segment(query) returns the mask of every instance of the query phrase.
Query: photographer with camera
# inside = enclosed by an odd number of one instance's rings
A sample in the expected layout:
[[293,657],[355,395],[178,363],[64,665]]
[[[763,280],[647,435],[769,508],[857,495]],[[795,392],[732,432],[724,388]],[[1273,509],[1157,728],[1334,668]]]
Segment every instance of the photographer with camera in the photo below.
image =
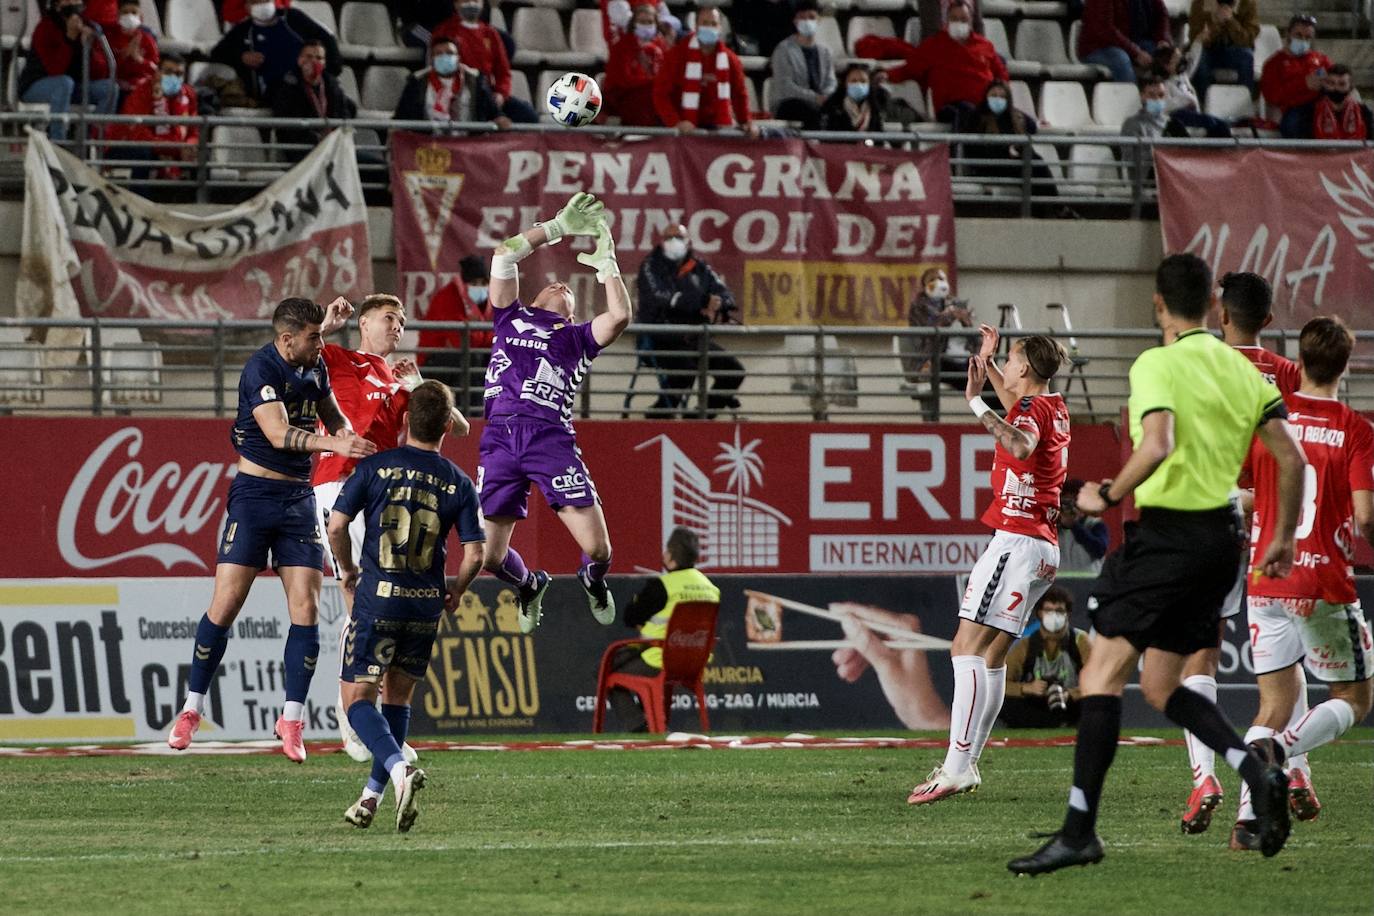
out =
[[1100,572],[1109,543],[1109,531],[1105,522],[1100,518],[1085,515],[1077,510],[1076,499],[1084,483],[1081,479],[1068,479],[1061,490],[1060,514],[1057,522],[1060,553],[1059,572]]
[[1088,632],[1070,627],[1073,598],[1063,587],[1051,586],[1034,609],[1039,628],[1016,643],[1006,657],[1006,692],[1001,718],[1009,728],[1051,728],[1076,725],[1079,718],[1079,674],[1090,655],[1091,645]]

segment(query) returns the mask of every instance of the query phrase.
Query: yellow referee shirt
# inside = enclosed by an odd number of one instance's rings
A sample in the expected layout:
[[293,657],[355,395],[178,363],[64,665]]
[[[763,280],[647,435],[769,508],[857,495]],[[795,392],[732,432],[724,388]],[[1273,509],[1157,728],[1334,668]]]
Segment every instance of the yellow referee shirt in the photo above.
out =
[[1265,381],[1248,359],[1201,327],[1179,335],[1172,344],[1147,350],[1139,356],[1130,370],[1129,421],[1132,442],[1138,447],[1143,435],[1142,419],[1152,412],[1165,409],[1174,415],[1175,448],[1170,455],[1133,493],[1137,506],[1192,511],[1215,509],[1226,505],[1257,428],[1270,418],[1287,416],[1278,388]]

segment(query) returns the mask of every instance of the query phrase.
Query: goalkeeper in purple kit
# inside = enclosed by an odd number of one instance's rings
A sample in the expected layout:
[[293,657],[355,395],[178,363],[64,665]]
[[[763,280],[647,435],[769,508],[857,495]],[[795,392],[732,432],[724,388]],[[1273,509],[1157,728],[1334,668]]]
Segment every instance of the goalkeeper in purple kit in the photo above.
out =
[[[530,633],[537,627],[550,576],[542,570],[530,571],[510,543],[515,524],[526,517],[530,483],[538,487],[583,551],[583,564],[577,573],[597,622],[607,626],[615,620],[615,606],[605,581],[611,558],[610,539],[597,491],[576,442],[572,419],[576,394],[595,356],[619,337],[631,321],[631,304],[618,267],[603,205],[589,193],[579,193],[553,218],[503,242],[492,258],[489,293],[495,337],[485,381],[485,426],[480,440],[477,485],[486,526],[485,569],[519,589],[521,632]],[[577,256],[578,261],[594,269],[607,294],[607,309],[589,321],[576,322],[577,302],[568,284],[556,282],[545,287],[526,305],[519,298],[518,263],[540,246],[577,234],[596,238],[595,250]]]

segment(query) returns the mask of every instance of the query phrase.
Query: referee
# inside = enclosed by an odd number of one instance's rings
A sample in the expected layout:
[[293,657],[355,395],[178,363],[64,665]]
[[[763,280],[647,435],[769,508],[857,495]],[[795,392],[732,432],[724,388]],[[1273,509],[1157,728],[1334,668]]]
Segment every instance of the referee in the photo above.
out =
[[1243,355],[1208,333],[1203,323],[1215,300],[1210,269],[1191,253],[1166,257],[1157,269],[1154,311],[1165,345],[1144,351],[1130,369],[1129,422],[1134,451],[1115,479],[1081,488],[1078,509],[1098,516],[1134,493],[1140,522],[1127,543],[1107,558],[1089,601],[1097,637],[1080,678],[1083,697],[1068,812],[1062,829],[1035,853],[1008,863],[1011,872],[1032,875],[1100,861],[1105,851],[1094,829],[1101,791],[1118,743],[1122,689],[1144,653],[1140,682],[1145,699],[1214,750],[1241,774],[1253,792],[1263,853],[1272,857],[1284,846],[1289,830],[1286,775],[1274,761],[1282,752],[1271,745],[1246,747],[1215,704],[1180,684],[1184,661],[1194,651],[1217,646],[1220,607],[1234,583],[1243,545],[1243,525],[1227,502],[1244,458],[1256,434],[1278,463],[1280,470],[1278,531],[1258,565],[1267,576],[1281,578],[1291,572],[1305,461],[1286,431],[1284,401]]

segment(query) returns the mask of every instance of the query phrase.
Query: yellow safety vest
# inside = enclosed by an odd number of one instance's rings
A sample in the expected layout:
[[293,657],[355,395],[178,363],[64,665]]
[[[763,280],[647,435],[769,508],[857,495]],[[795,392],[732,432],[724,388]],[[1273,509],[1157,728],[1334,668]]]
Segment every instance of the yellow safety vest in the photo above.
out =
[[[640,629],[641,635],[649,639],[662,639],[666,637],[669,620],[676,606],[681,602],[707,601],[719,602],[721,592],[705,575],[695,568],[687,568],[664,573],[659,577],[667,593],[667,601],[663,609],[652,616]],[[643,662],[655,668],[662,668],[662,649],[655,646],[644,650],[641,655]]]

